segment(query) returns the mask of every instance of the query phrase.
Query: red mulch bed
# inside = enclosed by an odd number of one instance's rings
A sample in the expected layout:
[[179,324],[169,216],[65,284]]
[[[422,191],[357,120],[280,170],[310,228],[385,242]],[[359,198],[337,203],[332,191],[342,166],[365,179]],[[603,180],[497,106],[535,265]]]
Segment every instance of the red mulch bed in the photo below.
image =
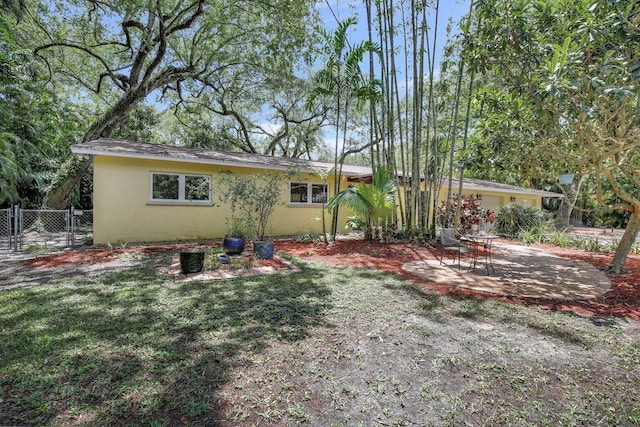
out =
[[46,268],[66,266],[77,264],[93,264],[109,262],[117,259],[121,254],[134,252],[138,253],[149,254],[167,252],[174,252],[187,249],[194,249],[193,245],[168,245],[133,246],[122,248],[92,248],[75,251],[69,251],[38,257],[24,262],[24,266],[32,268]]
[[[289,239],[283,239],[276,242],[276,250],[304,258],[317,260],[336,265],[343,265],[374,269],[398,274],[432,291],[460,296],[488,298],[525,305],[535,305],[549,310],[574,312],[591,316],[609,316],[626,317],[640,320],[640,255],[630,254],[625,266],[627,273],[618,275],[607,274],[613,287],[604,300],[570,302],[535,298],[505,297],[458,288],[452,285],[438,284],[431,282],[426,282],[406,273],[401,269],[404,263],[416,260],[436,258],[436,248],[403,242],[395,243],[365,242],[361,239],[342,239],[330,245],[319,243],[302,243]],[[38,258],[24,262],[27,267],[38,268],[107,262],[114,260],[121,254],[127,252],[140,252],[147,254],[176,251],[193,248],[193,245],[166,245],[135,246],[124,248],[93,248],[80,251],[71,251]],[[589,263],[604,271],[609,264],[613,254],[607,253],[591,253],[545,245],[544,249],[557,255]],[[272,265],[275,261],[263,261],[264,265]]]

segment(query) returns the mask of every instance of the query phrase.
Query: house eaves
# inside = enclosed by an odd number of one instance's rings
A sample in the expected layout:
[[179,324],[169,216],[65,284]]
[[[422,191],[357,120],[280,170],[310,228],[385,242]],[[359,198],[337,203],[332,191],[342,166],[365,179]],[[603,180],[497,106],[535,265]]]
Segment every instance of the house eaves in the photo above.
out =
[[[334,167],[333,163],[318,162],[295,158],[276,157],[250,153],[219,151],[207,149],[115,139],[102,138],[85,143],[71,146],[71,150],[74,154],[144,159],[215,165],[222,167],[244,167],[269,170],[287,170],[292,169],[299,172],[316,173],[330,173]],[[493,191],[503,193],[511,193],[544,197],[562,197],[561,194],[486,181],[464,178],[463,187],[465,192]],[[364,177],[371,176],[372,171],[370,167],[350,165],[342,165],[342,171],[343,175],[354,177]]]
[[153,160],[158,160],[226,166],[248,167],[266,169],[284,170],[297,167],[306,171],[309,167],[308,162],[303,160],[259,155],[247,153],[217,151],[208,149],[159,144],[146,143],[142,142],[103,138],[70,147],[73,153],[78,154],[119,157]]
[[[85,143],[71,146],[71,151],[75,154],[83,155],[104,156],[182,162],[214,165],[224,167],[244,167],[273,170],[287,170],[292,169],[300,172],[319,173],[327,173],[333,169],[333,164],[321,162],[309,161],[304,159],[277,157],[250,153],[219,151],[202,148],[198,148],[115,139],[102,138]],[[366,167],[343,165],[343,174],[357,176],[371,173],[371,169]]]
[[491,181],[482,180],[467,178],[463,178],[463,189],[467,192],[474,193],[476,192],[487,191],[503,193],[510,193],[543,197],[555,197],[559,198],[564,196],[560,193],[557,193],[541,190],[527,188],[506,184],[499,183]]

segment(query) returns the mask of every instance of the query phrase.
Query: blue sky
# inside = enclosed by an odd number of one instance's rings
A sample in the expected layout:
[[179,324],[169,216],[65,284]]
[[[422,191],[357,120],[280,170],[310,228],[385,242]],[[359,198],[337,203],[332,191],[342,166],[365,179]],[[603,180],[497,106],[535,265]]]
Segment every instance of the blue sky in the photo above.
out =
[[[367,40],[366,12],[364,0],[318,0],[317,9],[324,21],[326,29],[331,32],[337,27],[337,23],[342,21],[351,16],[357,17],[358,24],[349,35],[351,45]],[[447,38],[446,29],[448,22],[452,19],[452,34],[457,33],[459,20],[469,11],[470,0],[440,0],[439,9],[437,42],[436,51],[436,63],[434,74],[439,74],[439,64]],[[430,46],[433,42],[433,33],[435,17],[435,11],[430,9],[428,15],[430,30],[429,29]],[[335,143],[335,135],[328,131],[324,138],[326,146],[331,148]],[[396,56],[396,63],[398,67],[397,74],[402,74],[403,65],[398,61],[403,61],[403,55],[400,51]],[[411,82],[405,82],[404,77],[399,77],[399,84],[401,88],[407,83],[411,86]],[[409,0],[393,0],[395,5],[409,2]],[[402,14],[398,13],[394,17],[395,22],[400,22]],[[401,38],[396,38],[396,44],[401,42]]]
[[[338,21],[342,21],[351,16],[355,16],[358,21],[358,26],[353,31],[350,36],[350,40],[353,44],[363,41],[367,39],[366,16],[364,0],[318,0],[318,9],[329,31],[336,28]],[[439,10],[437,44],[437,56],[440,56],[446,41],[446,27],[451,18],[453,21],[453,33],[457,32],[459,19],[469,11],[470,0],[440,0],[439,5]],[[432,8],[429,14],[429,21],[431,29],[430,38],[434,27],[435,12]],[[397,4],[402,0],[395,0],[394,3]],[[400,16],[397,16],[397,21],[400,21]],[[335,15],[332,14],[331,9]]]

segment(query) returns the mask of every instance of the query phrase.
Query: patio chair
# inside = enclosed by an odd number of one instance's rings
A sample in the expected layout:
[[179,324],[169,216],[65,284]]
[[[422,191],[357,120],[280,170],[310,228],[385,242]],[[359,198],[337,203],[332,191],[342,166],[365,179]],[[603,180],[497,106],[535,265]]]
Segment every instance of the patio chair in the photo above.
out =
[[[456,231],[452,228],[445,228],[441,230],[441,251],[440,264],[443,264],[444,260],[444,256],[446,252],[455,252],[458,263],[458,268],[461,269],[461,255],[464,253],[469,253],[474,251],[467,247],[461,240],[456,237]],[[455,265],[455,258],[454,263]]]

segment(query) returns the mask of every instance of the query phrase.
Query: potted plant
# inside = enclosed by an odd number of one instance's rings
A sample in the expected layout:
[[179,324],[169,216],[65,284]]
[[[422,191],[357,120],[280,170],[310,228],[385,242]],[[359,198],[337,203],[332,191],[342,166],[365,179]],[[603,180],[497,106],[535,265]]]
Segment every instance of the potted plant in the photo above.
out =
[[205,254],[203,250],[195,249],[181,251],[179,256],[181,269],[182,274],[198,273],[202,271],[204,266],[204,258]]
[[223,240],[223,251],[228,255],[234,255],[241,254],[245,248],[245,244],[246,226],[243,220],[236,218],[232,218],[228,225],[228,230],[227,234]]
[[281,183],[294,172],[278,173],[269,172],[246,175],[240,175],[227,171],[222,173],[220,179],[222,191],[221,198],[230,203],[232,212],[239,212],[242,216],[248,231],[254,238],[254,255],[258,258],[269,259],[273,257],[274,245],[272,241],[265,240],[265,234],[275,206],[281,203],[280,199],[282,192]]

